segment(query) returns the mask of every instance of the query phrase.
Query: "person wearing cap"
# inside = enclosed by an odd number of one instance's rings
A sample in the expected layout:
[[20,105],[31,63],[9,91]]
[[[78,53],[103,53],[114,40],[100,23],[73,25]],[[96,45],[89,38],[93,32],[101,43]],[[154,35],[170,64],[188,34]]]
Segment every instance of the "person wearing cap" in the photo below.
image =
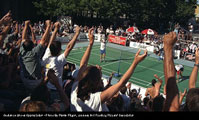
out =
[[[42,59],[43,64],[45,67],[46,73],[46,75],[49,69],[53,69],[55,71],[55,75],[58,77],[59,83],[62,87],[63,85],[62,77],[63,73],[63,68],[67,61],[66,62],[66,57],[68,56],[70,52],[73,48],[76,42],[77,38],[79,35],[80,31],[80,27],[78,25],[76,28],[76,32],[72,39],[67,45],[64,52],[61,55],[60,52],[62,51],[61,46],[61,42],[57,41],[54,41],[56,37],[56,35],[60,26],[60,24],[61,23],[57,22],[54,24],[55,28],[54,31],[51,36],[50,41],[44,55]],[[56,87],[52,84],[49,81],[47,84],[47,87],[51,90],[52,96],[51,95],[52,100],[55,99],[60,98],[57,95]]]

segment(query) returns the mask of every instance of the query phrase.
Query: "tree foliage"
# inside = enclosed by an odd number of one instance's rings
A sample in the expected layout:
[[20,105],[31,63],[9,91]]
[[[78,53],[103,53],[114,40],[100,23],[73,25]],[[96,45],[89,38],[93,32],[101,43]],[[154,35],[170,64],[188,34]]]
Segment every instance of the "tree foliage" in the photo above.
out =
[[38,0],[34,2],[34,4],[36,8],[40,9],[40,14],[42,14],[46,16],[54,17],[64,15],[70,15],[70,16],[95,18],[104,19],[108,19],[112,21],[122,18],[121,17],[132,22],[134,22],[141,26],[145,27],[149,27],[160,28],[160,26],[167,27],[168,27],[169,23],[177,23],[186,24],[186,23],[190,18],[194,16],[194,11],[196,4],[196,0],[141,0]]

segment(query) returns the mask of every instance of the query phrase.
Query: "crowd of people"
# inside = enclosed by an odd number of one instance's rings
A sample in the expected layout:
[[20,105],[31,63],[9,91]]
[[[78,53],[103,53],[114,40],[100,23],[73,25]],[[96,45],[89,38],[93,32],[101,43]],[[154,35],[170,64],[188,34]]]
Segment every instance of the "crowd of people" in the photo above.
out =
[[[77,38],[82,30],[80,26],[76,25],[74,29],[74,35],[67,45],[63,53],[61,53],[61,42],[55,41],[61,27],[60,21],[53,24],[50,20],[46,20],[44,25],[41,22],[42,31],[38,26],[38,34],[42,35],[41,40],[37,41],[35,38],[35,31],[34,31],[30,20],[25,21],[21,28],[17,22],[13,21],[11,12],[9,11],[5,16],[0,19],[0,24],[1,28],[0,33],[0,105],[0,111],[41,112],[48,111],[61,112],[59,111],[74,112],[81,112],[88,111],[101,112],[116,111],[120,112],[129,111],[177,111],[199,111],[198,101],[199,99],[199,90],[196,86],[197,76],[199,65],[199,56],[198,49],[195,50],[195,64],[189,79],[189,89],[187,93],[179,93],[176,81],[176,72],[173,59],[173,48],[177,40],[176,32],[171,32],[165,35],[162,42],[164,43],[163,52],[164,50],[164,68],[165,80],[164,93],[165,97],[159,92],[163,82],[157,75],[153,75],[158,81],[152,79],[152,87],[147,90],[145,96],[140,96],[139,90],[131,89],[131,83],[128,83],[129,78],[132,76],[137,65],[147,57],[147,50],[145,50],[143,54],[140,55],[141,50],[138,50],[131,65],[119,81],[115,84],[110,84],[114,73],[111,74],[106,85],[102,79],[102,67],[98,65],[88,65],[89,59],[94,42],[94,27],[87,29],[89,40],[87,48],[81,59],[79,69],[72,63],[67,62],[67,57],[70,53],[76,43]],[[183,105],[182,102],[184,97],[186,97],[185,103]],[[145,97],[142,101],[141,97]],[[101,60],[105,60],[102,57]]]

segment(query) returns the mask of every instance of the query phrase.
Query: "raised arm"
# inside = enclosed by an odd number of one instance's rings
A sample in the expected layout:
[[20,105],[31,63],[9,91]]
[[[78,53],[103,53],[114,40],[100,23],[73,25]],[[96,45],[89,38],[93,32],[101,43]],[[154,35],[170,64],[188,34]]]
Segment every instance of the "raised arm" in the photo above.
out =
[[147,55],[147,50],[145,50],[144,54],[140,55],[139,54],[141,50],[138,50],[138,52],[136,54],[133,62],[129,68],[126,72],[122,77],[119,82],[114,85],[110,87],[106,90],[102,92],[100,98],[101,96],[101,102],[103,103],[112,97],[124,86],[125,86],[128,81],[133,73],[136,67]]
[[78,26],[76,26],[76,31],[75,29],[76,32],[72,39],[68,44],[64,52],[64,56],[67,57],[68,56],[70,52],[73,48],[76,42],[77,38],[79,35],[80,31],[80,27]]
[[158,96],[160,93],[160,89],[163,82],[157,75],[158,74],[154,74],[154,76],[157,80],[158,79],[159,82],[156,82],[155,87],[156,92],[155,93],[154,97]]
[[46,22],[46,28],[45,32],[42,37],[40,43],[41,45],[45,47],[46,43],[48,43],[48,39],[50,31],[51,20],[50,22],[50,20],[46,20],[45,24]]
[[88,30],[90,31],[88,33],[89,39],[89,44],[80,62],[80,67],[77,77],[75,81],[79,81],[80,77],[80,76],[87,66],[91,51],[94,41],[94,37],[93,33],[94,29],[92,28]]
[[12,18],[11,17],[11,11],[9,11],[4,17],[3,16],[1,20],[0,18],[0,26],[3,24],[6,26],[4,27],[2,32],[0,34],[0,48],[2,48],[3,44],[3,42],[9,30],[10,30]]
[[179,109],[179,93],[178,88],[176,82],[176,73],[173,58],[173,47],[177,39],[176,34],[175,32],[170,32],[169,34],[165,35],[163,40],[164,44],[164,72],[165,76],[166,92],[166,99],[164,107],[164,111],[178,111]]
[[180,94],[179,105],[181,105],[184,97],[185,97],[185,96],[187,92],[187,90],[186,87],[183,93],[180,92]]
[[22,33],[22,42],[24,42],[27,38],[27,30],[29,26],[30,22],[30,20],[26,20],[28,21],[25,21],[25,25]]
[[158,77],[157,74],[154,74],[154,76],[157,80],[158,78],[158,80],[162,85],[163,81],[163,80]]
[[3,30],[0,35],[0,48],[2,48],[4,41],[5,37],[6,39],[7,34],[10,29],[11,25],[9,24],[7,24],[3,29]]
[[35,45],[37,43],[36,40],[36,38],[33,27],[32,27],[30,23],[29,26],[31,31],[32,41]]
[[198,49],[197,47],[195,54],[195,63],[191,74],[189,80],[189,89],[197,87],[196,86],[197,77],[198,73],[199,61],[199,54]]
[[47,74],[48,78],[49,81],[56,87],[60,97],[65,106],[66,110],[69,106],[69,99],[67,95],[65,93],[63,89],[60,85],[58,81],[58,79],[56,75],[55,74],[54,70],[50,69]]
[[9,11],[5,16],[0,19],[0,27],[2,24],[6,24],[11,22],[12,20],[11,15],[11,11]]
[[[57,33],[60,27],[60,23],[58,22],[57,21],[54,25],[54,27],[55,27],[53,32],[50,38],[50,40],[48,44],[48,48],[50,48],[51,43],[55,40],[56,36]],[[52,25],[51,24],[51,26],[52,26]]]
[[106,86],[104,88],[106,89],[111,86],[112,76],[113,78],[114,72],[112,72],[108,80],[108,82]]
[[92,28],[88,30],[90,31],[88,33],[89,39],[89,44],[80,62],[80,67],[85,66],[87,66],[90,55],[91,50],[94,42],[94,35],[93,34],[94,28]]

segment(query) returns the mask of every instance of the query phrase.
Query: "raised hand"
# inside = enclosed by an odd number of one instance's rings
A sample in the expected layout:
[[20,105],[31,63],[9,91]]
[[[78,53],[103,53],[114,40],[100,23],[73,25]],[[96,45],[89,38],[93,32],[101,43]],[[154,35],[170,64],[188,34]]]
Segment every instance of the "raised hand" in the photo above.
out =
[[30,24],[30,20],[26,20],[25,22],[25,26],[29,26]]
[[171,32],[167,34],[166,34],[163,39],[164,45],[165,47],[172,46],[174,45],[177,40],[177,37],[175,32]]
[[56,75],[55,76],[55,71],[51,69],[50,69],[47,74],[48,79],[54,86],[55,84],[55,86],[59,84],[58,81],[58,79]]
[[180,91],[180,96],[183,97],[186,95],[187,91],[186,87],[183,93],[181,92]]
[[147,50],[145,50],[144,54],[140,55],[139,54],[141,50],[139,49],[135,56],[134,61],[136,64],[137,64],[143,60],[144,60],[144,59],[147,55]]
[[12,16],[11,11],[9,11],[5,16],[4,15],[0,21],[4,24],[7,24],[11,22],[12,21],[11,14]]
[[50,27],[51,25],[51,21],[50,20],[46,20],[45,23],[47,27]]
[[60,22],[57,22],[54,24],[55,28],[60,28],[61,25]]
[[89,28],[88,35],[90,43],[90,45],[93,45],[94,41],[94,37],[93,32],[94,34],[94,28],[91,28],[90,30]]
[[81,28],[78,26],[76,26],[75,31],[76,33],[80,33]]
[[198,48],[196,48],[195,57],[195,64],[199,64],[199,55]]

